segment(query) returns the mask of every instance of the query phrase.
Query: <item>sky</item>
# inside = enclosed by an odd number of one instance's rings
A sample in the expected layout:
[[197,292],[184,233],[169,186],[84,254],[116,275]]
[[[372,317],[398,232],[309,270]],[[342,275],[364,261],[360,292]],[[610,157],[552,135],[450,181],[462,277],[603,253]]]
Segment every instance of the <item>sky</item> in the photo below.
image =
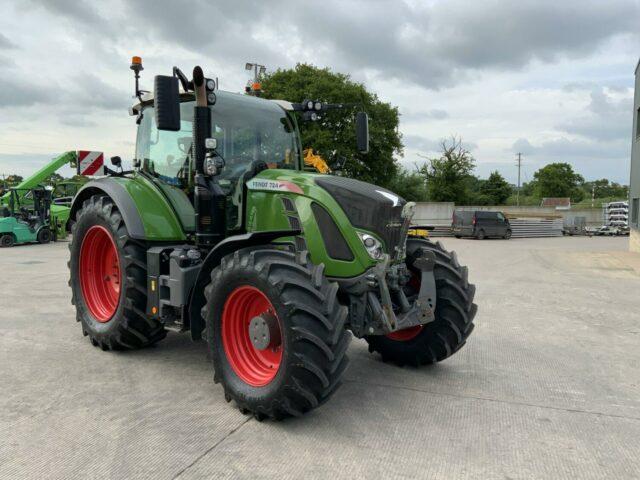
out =
[[273,70],[304,62],[346,73],[385,100],[399,107],[405,154],[397,160],[410,170],[436,154],[443,139],[459,136],[476,160],[476,174],[484,178],[495,169],[515,184],[517,176],[516,153],[522,152],[522,182],[531,180],[535,171],[549,162],[568,162],[588,180],[603,178],[628,184],[633,107],[634,71],[640,55],[640,0],[535,0],[503,1],[355,0],[292,1],[194,0],[188,3],[164,0],[101,0],[0,0],[0,173],[28,175],[55,155],[68,150],[98,150],[130,160],[134,154],[135,120],[127,114],[132,103],[133,75],[129,68],[131,55],[143,57],[142,86],[151,89],[155,74],[170,74],[174,64],[187,71],[199,63],[208,77],[218,77],[221,90],[241,91],[248,80],[244,62],[258,62]]

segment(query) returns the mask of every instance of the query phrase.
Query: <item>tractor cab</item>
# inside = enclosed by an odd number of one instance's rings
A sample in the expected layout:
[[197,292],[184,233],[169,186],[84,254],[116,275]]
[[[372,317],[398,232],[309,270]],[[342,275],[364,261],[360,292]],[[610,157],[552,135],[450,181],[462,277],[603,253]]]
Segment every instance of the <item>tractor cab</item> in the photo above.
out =
[[[276,102],[245,95],[218,91],[215,104],[209,106],[212,121],[209,136],[216,144],[216,155],[221,163],[220,171],[217,175],[217,181],[227,198],[227,228],[231,231],[241,229],[244,184],[259,172],[268,169],[301,170],[301,146],[295,118]],[[185,211],[183,223],[193,229],[193,212],[185,203],[185,195],[193,205],[194,175],[196,171],[193,141],[194,95],[186,93],[180,95],[180,128],[174,131],[160,130],[156,122],[154,99],[149,95],[132,109],[139,114],[135,161],[142,173],[159,183],[177,212]]]

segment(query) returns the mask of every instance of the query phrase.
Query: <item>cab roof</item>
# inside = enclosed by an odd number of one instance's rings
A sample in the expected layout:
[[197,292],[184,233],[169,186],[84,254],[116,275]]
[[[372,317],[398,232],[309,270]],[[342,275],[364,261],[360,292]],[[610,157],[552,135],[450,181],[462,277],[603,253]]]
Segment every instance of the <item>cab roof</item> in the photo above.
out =
[[[247,103],[247,106],[258,103],[263,105],[274,104],[286,111],[293,111],[293,107],[292,103],[284,100],[275,100],[265,99],[249,95],[218,90],[214,92],[218,99],[232,98],[236,101]],[[150,92],[147,92],[142,95],[141,100],[137,99],[131,108],[131,114],[134,115],[139,113],[140,109],[153,103],[154,99],[154,95]],[[195,94],[192,92],[186,92],[182,91],[180,95],[181,102],[195,100]]]

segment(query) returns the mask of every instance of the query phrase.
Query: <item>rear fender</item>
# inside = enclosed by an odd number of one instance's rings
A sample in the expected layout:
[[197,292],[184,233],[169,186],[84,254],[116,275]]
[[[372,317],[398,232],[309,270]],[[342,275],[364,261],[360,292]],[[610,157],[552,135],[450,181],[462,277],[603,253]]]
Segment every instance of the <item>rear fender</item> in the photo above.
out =
[[92,181],[84,185],[78,192],[72,204],[69,219],[74,221],[78,212],[82,207],[83,202],[92,196],[98,194],[106,194],[111,198],[118,208],[131,238],[139,240],[181,242],[187,240],[185,231],[179,219],[170,202],[155,184],[143,176],[139,175],[131,177],[108,177]]
[[112,182],[107,178],[88,182],[79,190],[74,198],[69,215],[69,220],[75,221],[77,213],[82,207],[84,201],[98,194],[105,194],[111,198],[119,209],[130,236],[135,239],[145,239],[145,233],[143,223],[139,212],[132,198],[124,187],[118,183]]

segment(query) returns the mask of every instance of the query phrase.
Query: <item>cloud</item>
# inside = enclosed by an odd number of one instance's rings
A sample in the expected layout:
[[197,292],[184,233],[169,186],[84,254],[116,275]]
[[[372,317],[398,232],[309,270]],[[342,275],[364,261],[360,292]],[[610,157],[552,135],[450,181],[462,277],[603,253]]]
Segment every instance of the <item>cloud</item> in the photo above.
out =
[[[403,137],[404,142],[406,147],[411,149],[418,150],[424,153],[442,152],[442,143],[446,142],[449,146],[452,142],[451,137],[447,138],[443,137],[435,140],[418,135],[409,134]],[[474,142],[462,140],[462,144],[465,149],[472,151],[479,146]]]
[[535,61],[554,62],[564,57],[575,58],[588,56],[612,38],[621,35],[637,36],[636,20],[640,15],[640,4],[634,0],[588,1],[491,0],[487,2],[469,2],[465,0],[451,0],[444,2],[401,2],[394,0],[369,1],[363,0],[352,1],[330,0],[300,3],[281,0],[257,3],[244,0],[196,1],[188,9],[174,0],[143,0],[122,4],[123,12],[104,4],[101,12],[97,4],[72,0],[52,1],[32,0],[55,15],[73,21],[73,26],[98,38],[103,34],[111,38],[118,36],[109,17],[119,14],[124,18],[136,18],[139,35],[166,45],[175,45],[219,60],[258,59],[265,64],[290,64],[300,60],[350,71],[366,70],[374,74],[394,77],[433,88],[440,88],[466,81],[477,72],[521,68]]
[[0,34],[0,50],[4,49],[5,50],[13,49],[17,47],[5,36],[1,33]]
[[19,107],[30,106],[49,102],[55,100],[56,96],[54,92],[48,90],[41,86],[24,81],[20,81],[14,78],[0,75],[0,110],[4,107]]
[[[597,162],[606,168],[613,162],[629,162],[630,148],[629,142],[611,142],[605,143],[579,139],[569,139],[561,136],[561,138],[545,141],[533,145],[526,139],[519,139],[513,144],[512,151],[522,153],[524,157],[532,158],[536,161],[544,163],[555,162],[574,162],[579,163],[583,161]],[[623,173],[623,177],[628,176]]]
[[445,119],[449,117],[449,115],[446,110],[437,109],[433,109],[426,112],[425,113],[423,117],[424,118],[430,119],[441,120]]
[[558,130],[592,140],[606,141],[629,140],[633,111],[633,92],[629,89],[617,89],[613,91],[625,94],[622,98],[617,98],[607,93],[603,87],[591,89],[590,102],[584,114],[576,117],[563,124],[557,125]]

